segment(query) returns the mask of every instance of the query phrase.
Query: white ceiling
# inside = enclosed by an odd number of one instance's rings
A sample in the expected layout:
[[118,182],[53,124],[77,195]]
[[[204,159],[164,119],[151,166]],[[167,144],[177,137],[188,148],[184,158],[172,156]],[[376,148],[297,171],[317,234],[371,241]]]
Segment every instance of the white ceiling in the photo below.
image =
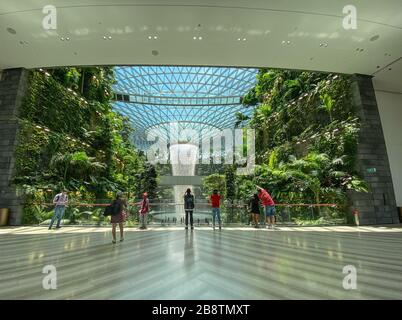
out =
[[[43,0],[1,0],[0,5],[0,68],[24,67],[28,68],[70,65],[136,65],[140,64],[157,65],[191,65],[271,67],[350,73],[375,74],[375,86],[384,89],[402,92],[402,0],[341,0],[155,0]],[[50,2],[57,7],[57,30],[45,31],[42,26],[42,8]],[[342,28],[343,10],[345,4],[355,5],[357,9],[358,24],[356,30],[346,30]],[[61,37],[69,37],[70,41],[60,41]],[[6,28],[13,28],[17,33],[10,33]],[[112,36],[112,40],[103,40],[104,36]],[[378,35],[378,40],[369,40]],[[149,35],[158,39],[149,40]],[[290,44],[282,43],[290,40]]]
[[379,91],[387,91],[402,94],[402,57],[401,57],[388,66],[386,66],[374,74],[374,88]]

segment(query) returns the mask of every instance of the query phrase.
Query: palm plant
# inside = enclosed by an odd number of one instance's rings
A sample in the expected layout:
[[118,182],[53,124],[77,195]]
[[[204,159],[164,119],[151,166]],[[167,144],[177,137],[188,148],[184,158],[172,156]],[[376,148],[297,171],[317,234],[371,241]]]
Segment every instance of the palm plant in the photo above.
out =
[[63,153],[56,153],[56,154],[52,156],[50,163],[50,168],[57,171],[61,172],[63,177],[63,181],[67,181],[67,174],[69,166],[69,164],[71,161],[71,154],[69,153],[61,154]]
[[321,108],[327,111],[330,119],[330,123],[334,122],[333,121],[332,111],[334,106],[334,102],[330,95],[329,95],[326,93],[322,95],[320,95],[320,98],[322,102]]
[[72,179],[76,179],[82,181],[88,179],[91,175],[96,174],[100,172],[106,168],[106,164],[97,161],[95,157],[90,157],[84,152],[76,152],[74,153],[66,153],[64,154],[58,153],[53,156],[50,162],[50,167],[62,173],[63,179],[65,183]]
[[236,117],[235,128],[237,128],[241,126],[244,122],[250,119],[250,117],[240,112],[236,112],[235,117]]

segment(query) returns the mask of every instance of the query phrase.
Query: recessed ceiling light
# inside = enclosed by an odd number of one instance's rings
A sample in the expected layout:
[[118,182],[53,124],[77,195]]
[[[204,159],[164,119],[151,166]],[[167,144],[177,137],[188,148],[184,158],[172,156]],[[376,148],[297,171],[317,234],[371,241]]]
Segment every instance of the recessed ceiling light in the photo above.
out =
[[66,41],[69,41],[71,39],[68,37],[66,37]]
[[286,44],[286,40],[285,42],[283,39],[282,44]]
[[198,40],[202,40],[202,37],[198,37]]
[[63,41],[65,40],[64,37],[61,37],[60,40]]
[[107,40],[107,37],[105,36],[102,37],[104,38],[102,39]]
[[374,41],[378,40],[380,36],[378,34],[370,38],[370,41]]
[[320,43],[320,47],[326,47],[329,45],[326,43]]
[[239,41],[241,41],[241,38],[236,39]]
[[108,39],[111,40],[112,38],[112,36],[108,36]]
[[6,28],[6,30],[11,34],[15,35],[16,34],[16,30],[10,27]]
[[194,40],[196,40],[198,38],[194,36],[193,39]]
[[158,37],[156,36],[152,37],[156,40]]
[[246,41],[248,39],[244,38],[243,37],[242,41]]
[[148,36],[148,39],[151,40],[152,38],[152,36]]

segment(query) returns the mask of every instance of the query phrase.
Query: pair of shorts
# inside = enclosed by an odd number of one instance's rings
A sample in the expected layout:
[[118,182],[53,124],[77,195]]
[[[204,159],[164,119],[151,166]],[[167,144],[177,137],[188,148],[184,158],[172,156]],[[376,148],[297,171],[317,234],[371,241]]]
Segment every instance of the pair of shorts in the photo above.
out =
[[265,206],[264,209],[265,216],[268,217],[268,216],[270,217],[274,216],[276,211],[275,206]]

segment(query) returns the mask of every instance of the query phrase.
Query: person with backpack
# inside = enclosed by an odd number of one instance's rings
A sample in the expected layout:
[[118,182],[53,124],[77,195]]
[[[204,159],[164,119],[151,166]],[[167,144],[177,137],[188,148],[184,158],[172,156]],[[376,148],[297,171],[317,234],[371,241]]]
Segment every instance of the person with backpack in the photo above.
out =
[[111,216],[112,232],[112,236],[113,238],[112,243],[115,244],[116,242],[116,225],[119,224],[120,236],[120,242],[124,242],[124,234],[123,223],[125,222],[126,216],[125,211],[127,207],[127,203],[126,202],[122,197],[123,196],[122,192],[118,192],[115,199],[109,207]]
[[149,212],[149,201],[147,192],[144,192],[143,195],[143,199],[140,203],[139,217],[140,219],[140,225],[139,229],[147,229],[147,215]]
[[193,211],[195,206],[194,201],[194,196],[195,195],[191,194],[191,190],[192,189],[188,188],[184,196],[184,200],[185,218],[185,229],[188,229],[189,215],[190,217],[190,221],[191,229],[194,229],[193,222]]
[[60,224],[64,215],[66,206],[67,206],[68,202],[68,195],[66,190],[62,190],[62,192],[57,194],[54,198],[53,201],[54,206],[55,204],[54,214],[51,220],[50,224],[48,228],[50,230],[52,227],[55,220],[57,219],[56,229],[61,228]]
[[268,228],[271,229],[275,229],[275,212],[276,212],[275,208],[275,204],[270,195],[266,190],[261,187],[257,186],[258,192],[258,196],[264,209],[264,215],[265,217],[264,222],[268,223]]
[[221,224],[220,207],[220,203],[221,197],[217,190],[215,189],[210,197],[210,201],[212,208],[212,222],[213,230],[215,230],[215,221],[218,220],[219,230],[221,230]]

